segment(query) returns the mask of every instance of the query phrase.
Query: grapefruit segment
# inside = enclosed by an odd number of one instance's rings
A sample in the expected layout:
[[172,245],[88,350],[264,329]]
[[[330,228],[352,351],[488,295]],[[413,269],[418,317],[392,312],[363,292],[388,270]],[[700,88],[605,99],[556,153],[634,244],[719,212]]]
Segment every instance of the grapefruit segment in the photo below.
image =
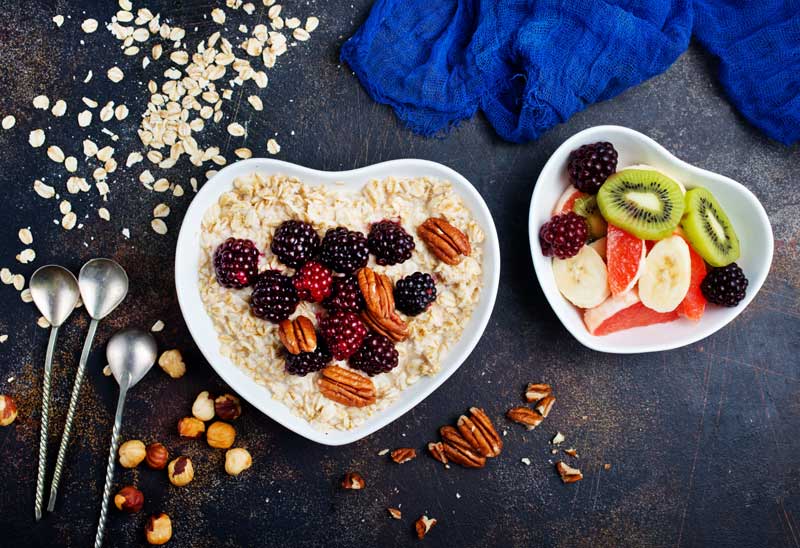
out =
[[608,277],[609,287],[612,295],[618,295],[630,291],[635,285],[644,267],[646,255],[645,241],[632,235],[616,226],[609,224],[606,239],[606,257],[608,269]]
[[584,321],[591,335],[601,336],[628,329],[673,321],[679,317],[676,311],[663,313],[654,311],[644,306],[639,299],[637,290],[633,290],[613,296],[594,308],[586,310],[584,314]]
[[553,211],[553,215],[556,215],[573,211],[573,207],[577,199],[584,197],[588,195],[575,188],[574,186],[570,185],[564,192],[556,203]]
[[694,321],[699,321],[703,315],[707,301],[701,290],[701,284],[706,275],[707,271],[705,262],[699,254],[689,245],[691,268],[690,286],[686,296],[676,310],[679,315]]

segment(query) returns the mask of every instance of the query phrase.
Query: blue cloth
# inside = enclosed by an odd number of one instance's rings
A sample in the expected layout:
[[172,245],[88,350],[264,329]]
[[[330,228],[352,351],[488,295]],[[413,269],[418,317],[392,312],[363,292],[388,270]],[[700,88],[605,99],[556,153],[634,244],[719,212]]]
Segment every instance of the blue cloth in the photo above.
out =
[[341,56],[376,101],[390,105],[405,124],[418,133],[433,136],[482,110],[501,137],[512,142],[530,141],[593,103],[605,100],[667,69],[687,47],[692,33],[719,59],[720,80],[732,102],[746,118],[775,139],[787,144],[800,139],[800,0],[377,0],[366,22],[342,47]]

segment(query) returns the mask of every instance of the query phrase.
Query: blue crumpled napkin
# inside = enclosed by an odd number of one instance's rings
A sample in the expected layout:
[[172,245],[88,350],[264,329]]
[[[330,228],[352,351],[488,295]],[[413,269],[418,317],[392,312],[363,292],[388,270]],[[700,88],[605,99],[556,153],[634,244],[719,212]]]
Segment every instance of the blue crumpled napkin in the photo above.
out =
[[473,115],[480,108],[502,138],[516,143],[531,140],[595,102],[605,100],[665,70],[686,49],[692,32],[720,61],[720,78],[730,99],[745,117],[771,137],[786,144],[800,140],[800,0],[377,0],[366,22],[342,47],[341,56],[375,100],[392,106],[401,120],[416,132],[431,136]]

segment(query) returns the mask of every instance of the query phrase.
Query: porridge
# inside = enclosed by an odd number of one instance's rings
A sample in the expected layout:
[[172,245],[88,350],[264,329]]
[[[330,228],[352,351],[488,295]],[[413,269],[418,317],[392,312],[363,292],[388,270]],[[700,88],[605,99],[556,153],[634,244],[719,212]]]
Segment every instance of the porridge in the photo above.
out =
[[[351,429],[394,402],[402,391],[423,377],[437,374],[444,354],[459,339],[478,302],[482,284],[483,232],[449,182],[426,178],[373,180],[357,191],[347,187],[309,186],[297,179],[277,175],[267,176],[255,173],[236,180],[232,188],[205,212],[202,225],[199,277],[202,300],[218,334],[222,354],[271,392],[271,396],[318,429]],[[275,233],[290,220],[323,237],[318,260],[330,266],[341,264],[340,258],[326,251],[327,230],[342,227],[362,233],[356,236],[364,242],[379,223],[400,231],[383,240],[387,245],[406,238],[405,257],[396,264],[376,256],[374,250],[351,276],[357,292],[360,286],[366,306],[360,313],[367,342],[373,343],[370,349],[361,348],[349,359],[336,359],[345,348],[319,332],[335,322],[324,319],[340,312],[327,312],[324,303],[286,298],[284,316],[256,317],[251,301],[273,305],[277,297],[295,289],[281,286],[296,270],[285,265],[292,263],[282,254],[283,263],[275,253]],[[256,280],[255,289],[245,284],[223,287],[215,269],[215,252],[231,238],[250,243],[251,273]],[[287,359],[305,366],[314,359],[302,360],[295,355],[307,348],[294,337],[309,328],[313,344],[315,323],[318,340],[333,352],[323,373],[312,367],[290,374]],[[419,293],[422,277],[435,287],[433,302],[423,301],[421,309],[402,314],[410,305],[395,304],[401,279],[420,283],[402,285]],[[387,368],[369,369],[359,364],[388,354],[395,359]],[[354,379],[358,386],[369,386],[370,397],[361,401],[349,381]],[[263,290],[272,292],[265,298],[254,294],[270,275],[276,282]],[[330,394],[345,386],[345,399]],[[334,267],[333,277],[338,278],[345,267]],[[315,261],[315,265],[330,275],[330,270]],[[443,222],[445,231],[432,235]],[[318,355],[300,353],[300,358]],[[248,272],[243,266],[236,275]]]

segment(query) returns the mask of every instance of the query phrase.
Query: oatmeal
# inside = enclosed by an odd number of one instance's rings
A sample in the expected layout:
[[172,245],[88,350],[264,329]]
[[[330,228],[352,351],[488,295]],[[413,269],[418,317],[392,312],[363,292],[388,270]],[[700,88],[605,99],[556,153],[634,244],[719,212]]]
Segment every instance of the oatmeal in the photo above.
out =
[[[266,176],[255,173],[235,181],[233,190],[225,194],[205,213],[202,226],[199,274],[201,297],[218,334],[222,354],[271,392],[272,397],[320,430],[333,429],[347,430],[358,426],[373,414],[391,405],[403,390],[423,377],[435,375],[447,350],[458,341],[479,300],[482,283],[483,232],[449,182],[430,178],[372,180],[359,191],[346,187],[310,186],[296,179],[278,175]],[[341,226],[367,234],[371,224],[386,219],[399,221],[414,238],[415,248],[410,259],[392,266],[378,266],[371,254],[368,266],[394,281],[419,271],[430,274],[436,281],[436,301],[421,315],[405,317],[410,336],[395,345],[399,355],[397,367],[388,372],[369,377],[374,384],[375,403],[362,407],[346,406],[323,397],[318,386],[319,372],[298,376],[285,372],[284,348],[279,338],[277,325],[253,316],[248,305],[252,288],[234,289],[223,287],[217,282],[213,264],[214,250],[229,237],[252,240],[263,254],[259,259],[259,270],[275,269],[289,275],[294,271],[281,263],[269,249],[275,229],[284,221],[297,220],[310,223],[321,236],[329,229]],[[455,265],[446,264],[416,234],[418,227],[431,217],[443,217],[466,235],[472,245],[471,252]],[[291,317],[305,316],[316,320],[325,310],[318,304],[302,301]],[[335,361],[331,364],[348,369],[346,361]]]

